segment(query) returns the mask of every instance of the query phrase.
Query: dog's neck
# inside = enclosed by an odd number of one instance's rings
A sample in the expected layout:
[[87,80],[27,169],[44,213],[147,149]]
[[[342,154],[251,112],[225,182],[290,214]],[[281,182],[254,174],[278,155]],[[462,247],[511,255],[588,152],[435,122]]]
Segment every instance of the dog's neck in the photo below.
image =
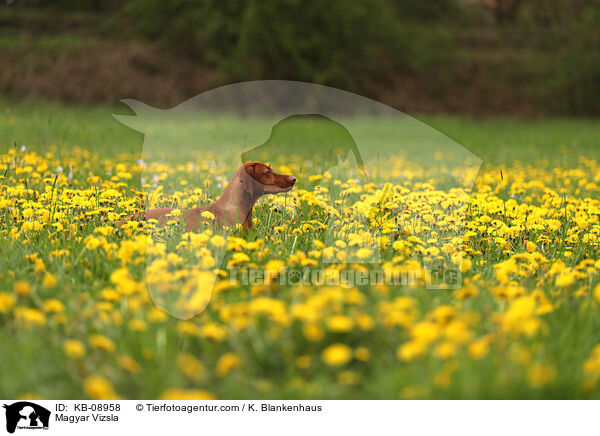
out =
[[211,206],[218,214],[222,216],[225,225],[239,224],[243,224],[246,229],[253,228],[252,215],[252,209],[260,195],[252,195],[246,191],[238,170],[222,194]]

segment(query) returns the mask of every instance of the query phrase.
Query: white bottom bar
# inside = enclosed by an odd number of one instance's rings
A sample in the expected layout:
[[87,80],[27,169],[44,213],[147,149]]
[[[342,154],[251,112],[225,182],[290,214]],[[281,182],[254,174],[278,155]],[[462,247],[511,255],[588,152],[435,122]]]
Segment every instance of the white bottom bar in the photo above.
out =
[[412,435],[466,435],[547,434],[585,434],[597,428],[597,411],[600,405],[597,401],[293,401],[133,401],[30,401],[39,408],[18,404],[12,407],[18,400],[0,401],[7,407],[1,417],[2,433],[6,430],[7,420],[14,422],[16,409],[29,416],[19,418],[14,433],[19,435],[38,434],[29,430],[43,429],[42,420],[45,413],[40,406],[50,412],[48,427],[42,435],[90,435],[125,434],[131,432],[147,435],[169,435],[174,431],[192,434],[256,435],[267,436],[322,434],[367,435],[375,433],[394,433]]

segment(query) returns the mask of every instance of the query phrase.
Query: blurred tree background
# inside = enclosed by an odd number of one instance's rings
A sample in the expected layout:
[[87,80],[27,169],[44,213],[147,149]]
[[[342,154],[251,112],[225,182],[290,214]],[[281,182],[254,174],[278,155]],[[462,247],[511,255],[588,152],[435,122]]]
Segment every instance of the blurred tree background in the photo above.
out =
[[331,85],[366,95],[407,111],[425,113],[446,113],[532,115],[600,115],[600,0],[325,0],[0,0],[0,94],[15,98],[39,97],[78,102],[109,102],[122,98],[137,98],[156,105],[171,106],[209,88],[232,82],[259,79],[293,79]]

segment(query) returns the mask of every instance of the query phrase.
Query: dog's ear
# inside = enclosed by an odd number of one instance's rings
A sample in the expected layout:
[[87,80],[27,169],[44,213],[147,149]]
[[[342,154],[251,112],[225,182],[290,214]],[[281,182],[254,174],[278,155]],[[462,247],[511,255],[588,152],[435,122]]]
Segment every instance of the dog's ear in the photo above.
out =
[[241,183],[243,184],[245,191],[249,193],[252,197],[258,192],[257,185],[258,183],[255,177],[256,164],[251,164],[249,165],[243,165],[241,171]]

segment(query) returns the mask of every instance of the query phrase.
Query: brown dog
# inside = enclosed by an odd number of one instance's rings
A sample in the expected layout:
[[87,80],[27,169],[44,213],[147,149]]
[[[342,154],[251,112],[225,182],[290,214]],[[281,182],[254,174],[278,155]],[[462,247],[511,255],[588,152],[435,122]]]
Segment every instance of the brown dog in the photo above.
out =
[[[185,220],[187,231],[198,231],[201,227],[201,223],[211,221],[201,214],[206,211],[213,213],[219,226],[226,226],[240,224],[247,230],[253,227],[252,214],[252,209],[258,198],[266,194],[273,194],[291,191],[296,181],[296,177],[274,173],[269,166],[259,162],[251,162],[241,165],[223,193],[215,202],[210,205],[183,210],[181,217]],[[155,219],[162,225],[174,218],[168,215],[175,209],[171,208],[161,208],[148,210],[128,216],[116,224],[119,229],[125,222],[132,220],[144,220]]]

